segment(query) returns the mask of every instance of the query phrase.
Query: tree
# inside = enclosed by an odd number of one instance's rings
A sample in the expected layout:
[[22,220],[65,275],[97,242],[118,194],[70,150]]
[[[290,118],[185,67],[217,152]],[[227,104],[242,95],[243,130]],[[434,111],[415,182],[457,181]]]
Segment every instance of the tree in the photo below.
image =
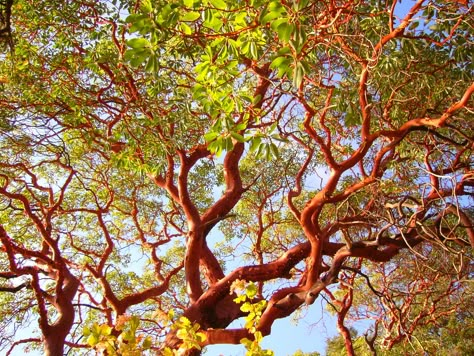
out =
[[[408,339],[405,326],[415,329],[444,322],[447,317],[456,328],[456,310],[467,310],[473,264],[474,231],[472,221],[473,187],[472,52],[472,10],[467,2],[417,1],[407,6],[396,1],[242,1],[210,0],[75,2],[16,0],[9,8],[9,48],[0,64],[0,207],[1,345],[9,354],[21,345],[43,348],[46,355],[60,355],[70,348],[77,354],[93,348],[112,354],[159,352],[166,354],[198,354],[205,345],[245,343],[250,355],[270,355],[258,345],[262,337],[271,333],[272,323],[323,297],[332,302],[340,316],[341,331],[353,305],[390,333],[387,348]],[[23,339],[18,331],[38,320],[39,334]],[[413,303],[423,291],[436,306]],[[245,317],[245,328],[229,329],[230,322]],[[401,268],[406,262],[416,267],[415,274]],[[338,307],[337,281],[344,299]],[[393,286],[406,288],[393,296]],[[355,295],[345,293],[351,284]]]
[[[370,285],[363,283],[356,283],[350,278],[351,288],[336,291],[337,297],[331,294],[330,310],[335,310],[338,317],[338,329],[341,317],[353,320],[366,320],[375,319],[374,326],[363,335],[359,336],[356,329],[349,328],[351,335],[349,342],[358,355],[392,355],[423,354],[456,355],[469,354],[473,349],[473,334],[472,303],[473,297],[472,288],[468,283],[459,289],[453,276],[460,280],[470,277],[459,275],[457,269],[459,262],[438,250],[434,253],[429,253],[430,259],[421,264],[414,254],[403,256],[403,263],[396,261],[396,265],[383,266],[384,271],[371,271],[369,275],[381,277],[371,278]],[[341,335],[328,339],[326,351],[328,355],[346,353],[348,340],[340,330]],[[357,297],[347,304],[348,297],[351,293]]]
[[[383,345],[383,340],[366,336],[358,336],[356,329],[351,329],[352,340],[357,355],[365,356],[374,355],[405,355],[428,354],[435,353],[439,355],[463,355],[471,353],[473,349],[472,316],[467,319],[465,313],[459,313],[446,320],[427,327],[422,326],[416,328],[414,333],[389,349]],[[327,340],[326,351],[326,355],[342,355],[346,354],[345,341],[341,335],[337,335]]]
[[317,352],[315,352],[305,353],[300,350],[298,350],[292,355],[295,356],[319,356],[321,355]]
[[[343,355],[347,354],[345,342],[345,338],[340,334],[328,339],[326,347],[326,355],[330,356]],[[367,350],[364,344],[363,338],[358,337],[358,331],[354,328],[350,328],[349,331],[352,339],[354,339],[355,343],[360,343],[359,347],[354,348],[357,350],[357,355],[365,355]]]

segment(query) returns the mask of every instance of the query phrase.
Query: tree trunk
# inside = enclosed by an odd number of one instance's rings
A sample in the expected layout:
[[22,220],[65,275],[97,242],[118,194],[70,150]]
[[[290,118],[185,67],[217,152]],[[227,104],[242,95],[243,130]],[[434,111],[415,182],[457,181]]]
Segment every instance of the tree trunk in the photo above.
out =
[[353,347],[352,340],[349,330],[344,326],[342,326],[342,327],[338,325],[338,328],[343,337],[347,355],[350,356],[355,356],[355,355]]
[[200,356],[202,352],[200,352],[202,351],[194,348],[189,350],[188,350],[182,355],[185,356]]
[[44,344],[44,355],[47,356],[63,356],[64,354],[65,336],[58,333],[52,333],[52,334],[45,337]]

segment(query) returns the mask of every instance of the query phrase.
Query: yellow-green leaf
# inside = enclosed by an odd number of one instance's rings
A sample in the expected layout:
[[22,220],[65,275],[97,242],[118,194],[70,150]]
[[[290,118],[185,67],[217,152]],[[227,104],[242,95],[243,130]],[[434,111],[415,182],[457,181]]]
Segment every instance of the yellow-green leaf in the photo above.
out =
[[176,335],[178,338],[183,340],[188,337],[188,333],[186,329],[179,329],[176,334]]
[[210,3],[215,7],[219,9],[225,9],[227,8],[227,4],[222,0],[209,0]]
[[192,30],[190,26],[183,22],[180,24],[181,30],[182,30],[184,34],[189,35],[193,34],[192,33]]
[[193,12],[188,12],[182,16],[180,18],[181,21],[185,21],[190,22],[194,21],[200,18],[201,14],[200,13],[196,11],[191,11]]
[[87,342],[91,347],[95,346],[98,342],[99,341],[98,337],[94,334],[90,334],[88,338],[87,337]]

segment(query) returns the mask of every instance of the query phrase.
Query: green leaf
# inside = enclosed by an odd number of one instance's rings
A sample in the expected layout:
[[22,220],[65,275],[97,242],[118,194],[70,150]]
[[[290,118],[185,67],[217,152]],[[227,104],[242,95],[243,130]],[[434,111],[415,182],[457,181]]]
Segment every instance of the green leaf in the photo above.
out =
[[270,67],[272,69],[277,69],[283,66],[288,66],[288,63],[291,59],[289,57],[283,56],[279,56],[281,57],[277,57],[271,62]]
[[148,50],[130,50],[132,51],[127,51],[124,58],[129,60],[131,65],[135,67],[137,67],[147,60],[150,55],[150,51]]
[[241,26],[243,27],[247,25],[247,20],[248,16],[249,16],[247,12],[244,11],[244,12],[237,13],[235,16],[234,21],[236,25]]
[[248,302],[247,302],[243,304],[242,304],[240,308],[241,311],[246,312],[250,312],[252,309],[252,304]]
[[210,3],[216,8],[221,9],[225,9],[227,8],[227,4],[222,0],[209,0]]
[[419,24],[419,22],[418,21],[414,21],[412,22],[411,22],[408,28],[410,30],[416,30],[418,28]]
[[197,332],[196,334],[196,338],[198,343],[204,343],[202,342],[206,341],[207,337],[204,333],[200,332]]
[[241,295],[237,297],[232,300],[237,304],[241,304],[239,303],[245,302],[245,301],[247,298],[247,296],[245,295]]
[[225,113],[230,113],[234,111],[235,107],[235,102],[230,98],[225,98],[227,99],[223,100],[221,107],[222,107]]
[[231,134],[232,138],[233,138],[237,141],[243,143],[245,142],[245,140],[243,136],[235,132],[231,132]]
[[134,334],[140,323],[140,319],[135,315],[133,316],[132,316],[129,322],[130,327],[131,331],[132,329]]
[[142,344],[142,346],[143,350],[147,350],[151,348],[152,344],[152,340],[150,336],[149,336],[145,338]]
[[158,63],[157,59],[155,55],[151,55],[153,56],[150,56],[147,63],[145,67],[145,71],[150,72],[154,72],[158,71]]
[[290,41],[297,53],[301,52],[302,48],[303,48],[306,41],[306,35],[302,27],[298,27],[294,33],[294,41]]
[[277,55],[280,56],[287,54],[291,54],[291,48],[287,46],[286,47],[282,47],[282,48],[278,50]]
[[251,340],[247,338],[244,338],[240,340],[240,343],[246,346],[246,348],[250,348],[253,342],[252,340],[251,342]]
[[191,326],[191,322],[190,321],[187,317],[181,316],[179,319],[179,323],[180,321],[181,325],[186,327],[187,326]]
[[261,100],[262,99],[262,95],[260,94],[259,94],[255,96],[252,102],[253,105],[257,105]]
[[249,284],[246,289],[246,293],[247,295],[250,299],[254,298],[257,294],[258,290],[257,286],[253,283],[249,283]]
[[260,21],[262,25],[264,25],[271,21],[280,17],[281,17],[284,12],[279,9],[276,9],[276,10],[268,12],[262,17],[261,21]]
[[267,11],[276,11],[280,9],[284,9],[281,3],[282,2],[278,0],[276,1],[271,1],[268,5],[267,9],[269,10]]
[[287,23],[289,22],[284,22],[280,24],[277,29],[278,36],[282,42],[288,42],[295,28],[296,27],[292,24]]
[[264,143],[262,143],[257,146],[256,153],[255,152],[256,157],[261,157],[264,150],[265,150],[266,146],[266,144]]
[[251,154],[252,153],[256,151],[261,145],[261,140],[262,140],[260,136],[259,136],[252,138],[250,141],[250,146],[249,150]]
[[151,45],[149,41],[147,39],[143,38],[136,38],[128,40],[126,42],[129,47],[136,49],[138,49],[146,47],[151,47]]
[[113,329],[109,326],[105,324],[104,324],[100,326],[100,334],[103,335],[107,336],[111,334],[112,330]]
[[238,124],[233,128],[236,131],[240,131],[245,129],[247,128],[247,124],[244,122],[242,122]]
[[152,0],[142,0],[140,3],[140,9],[143,13],[147,14],[153,11],[153,7],[151,1]]
[[288,19],[286,18],[281,18],[277,20],[276,20],[271,23],[271,28],[275,31],[277,31],[278,27],[283,23],[288,24]]
[[188,336],[188,331],[186,329],[182,328],[181,328],[177,331],[176,335],[179,339],[183,339],[182,340],[187,338]]
[[166,356],[173,356],[175,355],[172,350],[168,347],[166,347],[163,352],[163,355]]
[[193,12],[188,12],[182,16],[180,18],[181,21],[193,22],[201,17],[201,15],[200,13],[196,11],[191,11]]
[[206,142],[210,142],[212,141],[219,136],[219,133],[214,131],[213,131],[206,133],[204,136],[204,138]]
[[270,150],[272,154],[273,157],[278,159],[279,157],[279,151],[277,146],[275,145],[277,144],[271,143],[270,146]]
[[187,35],[191,35],[193,31],[192,30],[190,26],[183,22],[181,24],[180,22],[180,27],[184,34]]
[[207,22],[208,25],[215,31],[219,31],[221,28],[223,24],[223,22],[219,17],[215,16],[213,16],[210,21]]
[[226,137],[224,140],[224,145],[223,149],[227,151],[228,151],[232,150],[233,146],[233,143],[230,137]]
[[203,80],[209,71],[210,67],[210,63],[208,62],[204,62],[199,64],[195,67],[195,70],[198,75],[196,79],[199,80]]
[[263,337],[262,333],[259,331],[258,331],[254,333],[255,341],[259,342],[258,343],[262,341]]
[[92,347],[96,345],[99,341],[99,340],[98,336],[94,334],[90,334],[88,338],[87,339],[87,343]]
[[249,52],[251,56],[252,59],[258,59],[258,54],[257,47],[256,43],[252,41],[249,46]]
[[297,89],[300,86],[303,80],[305,71],[304,67],[301,62],[296,62],[295,71],[294,69],[293,78],[293,84]]

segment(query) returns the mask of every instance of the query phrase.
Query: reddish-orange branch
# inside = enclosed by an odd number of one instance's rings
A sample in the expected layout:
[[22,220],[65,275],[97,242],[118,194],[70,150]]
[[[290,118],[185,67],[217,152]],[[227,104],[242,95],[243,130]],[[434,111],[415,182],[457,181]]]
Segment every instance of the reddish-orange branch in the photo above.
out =
[[420,118],[413,119],[408,121],[399,128],[399,130],[391,132],[380,132],[386,136],[393,136],[398,137],[402,136],[411,129],[421,126],[434,127],[436,128],[443,127],[448,119],[456,112],[466,106],[468,102],[474,91],[474,81],[465,91],[461,99],[457,102],[452,105],[438,118],[432,118],[428,117]]

